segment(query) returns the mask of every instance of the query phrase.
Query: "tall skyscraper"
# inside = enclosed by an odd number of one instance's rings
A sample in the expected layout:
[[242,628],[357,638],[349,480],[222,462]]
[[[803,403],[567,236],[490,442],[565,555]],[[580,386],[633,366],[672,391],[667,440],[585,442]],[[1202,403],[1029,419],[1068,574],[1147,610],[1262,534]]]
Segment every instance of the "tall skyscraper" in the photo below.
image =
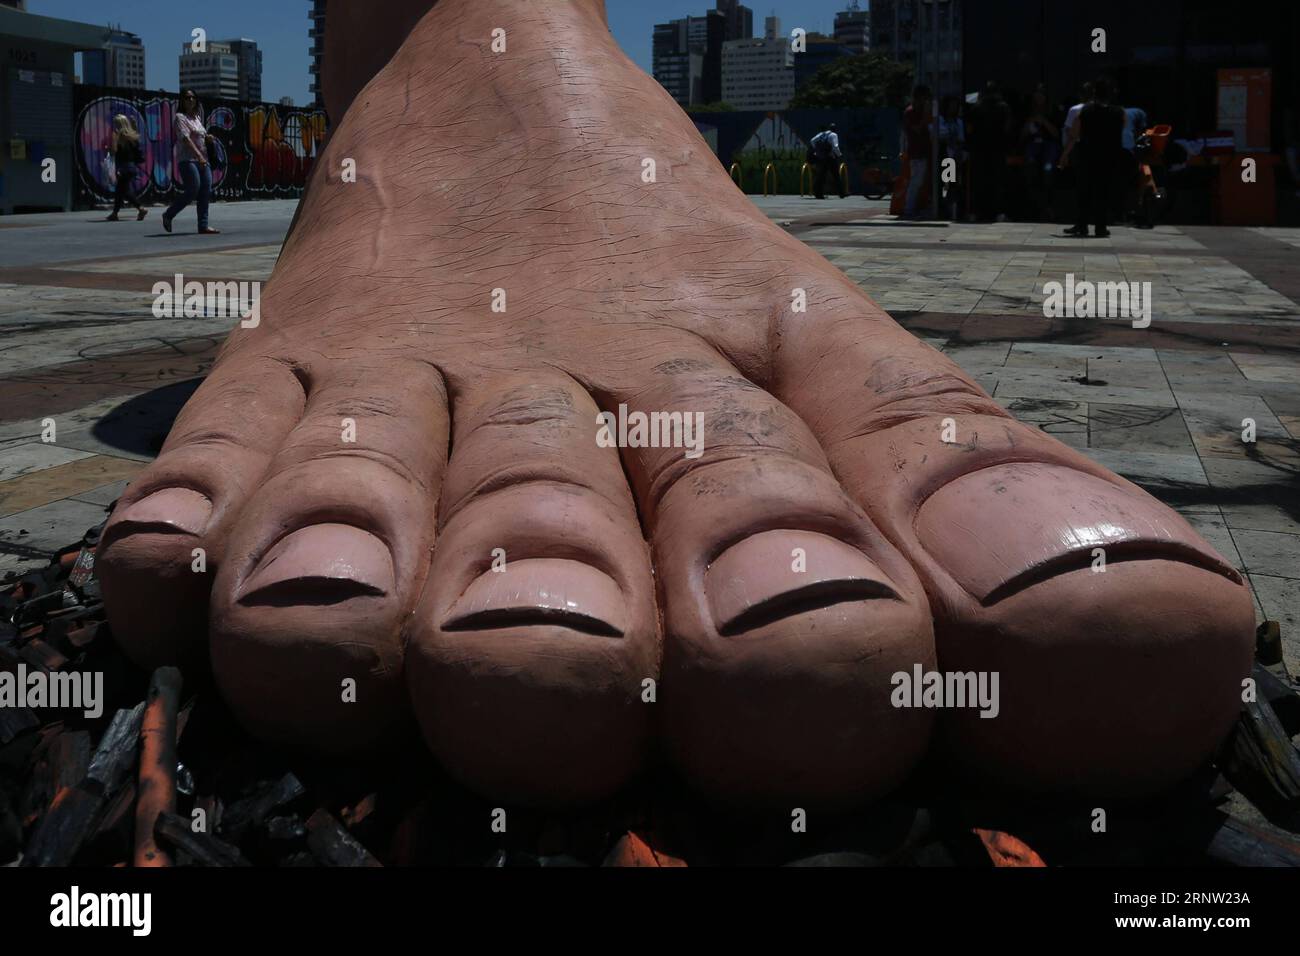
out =
[[690,16],[654,26],[652,52],[652,72],[658,82],[683,106],[715,102],[722,98],[723,46],[728,40],[752,38],[752,11],[734,0],[717,0],[717,9],[706,11],[703,16]]
[[770,39],[744,39],[727,41],[723,47],[723,83],[722,100],[739,110],[780,110],[786,108],[795,90],[794,55],[788,38],[778,37]]
[[871,34],[870,49],[886,53],[899,62],[910,62],[914,65],[917,81],[934,87],[938,71],[938,95],[962,93],[962,0],[872,0],[869,21]]
[[94,85],[141,89],[145,89],[145,49],[140,36],[110,26],[110,34],[102,50],[83,51],[83,82]]
[[240,38],[223,41],[238,58],[238,75],[239,99],[248,102],[262,102],[262,78],[263,56],[255,40]]
[[834,22],[834,39],[840,44],[857,52],[866,51],[870,46],[870,13],[859,8],[858,0],[850,0],[848,8],[837,13]]
[[209,41],[202,52],[194,51],[190,42],[184,43],[179,61],[180,84],[181,90],[191,89],[201,97],[216,97],[230,99],[239,99],[239,57],[235,55],[228,44],[220,41]]
[[749,39],[753,37],[753,11],[736,0],[716,0],[716,10],[723,14],[726,24],[725,40]]
[[308,32],[311,43],[309,50],[312,56],[312,62],[309,71],[312,78],[309,89],[313,93],[315,106],[323,107],[324,103],[321,82],[321,73],[324,54],[324,41],[326,18],[326,0],[314,0],[308,15],[311,25]]
[[246,102],[260,102],[262,94],[261,83],[262,55],[254,40],[242,39],[207,42],[205,50],[201,52],[194,51],[191,43],[184,43],[179,62],[181,89],[194,89],[198,95],[240,100]]

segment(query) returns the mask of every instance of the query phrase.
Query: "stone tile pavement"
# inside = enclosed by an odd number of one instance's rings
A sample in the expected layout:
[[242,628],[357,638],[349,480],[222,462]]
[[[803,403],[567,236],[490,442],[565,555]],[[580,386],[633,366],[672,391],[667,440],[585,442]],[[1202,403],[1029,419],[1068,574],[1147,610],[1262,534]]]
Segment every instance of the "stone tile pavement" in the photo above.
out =
[[[856,198],[821,201],[785,196],[754,200],[765,213],[834,262],[912,332],[949,354],[1013,414],[1079,449],[1174,506],[1249,578],[1260,615],[1282,621],[1289,666],[1300,675],[1300,259],[1300,230],[1163,227],[1145,232],[1116,226],[1109,240],[1076,240],[1045,224],[895,224],[881,204]],[[259,279],[268,277],[295,206],[292,202],[217,205],[224,234],[210,243],[165,241],[148,222],[117,224],[111,250],[83,238],[88,214],[12,218],[0,232],[0,573],[43,564],[49,551],[78,539],[159,448],[173,417],[210,366],[230,319],[154,319],[150,287],[177,272],[199,279]],[[1147,330],[1116,319],[1050,319],[1043,316],[1043,287],[1071,272],[1077,280],[1151,282],[1153,315]],[[56,442],[41,441],[49,418],[57,424]],[[1242,442],[1245,419],[1254,422],[1255,442]]]

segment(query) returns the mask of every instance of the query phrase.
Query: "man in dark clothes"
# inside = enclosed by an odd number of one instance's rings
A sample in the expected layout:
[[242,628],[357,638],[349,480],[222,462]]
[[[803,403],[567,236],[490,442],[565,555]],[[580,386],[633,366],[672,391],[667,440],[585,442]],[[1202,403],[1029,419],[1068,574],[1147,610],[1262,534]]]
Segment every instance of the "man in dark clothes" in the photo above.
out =
[[817,199],[825,199],[825,183],[828,176],[842,198],[848,198],[839,172],[842,156],[836,125],[832,122],[826,129],[814,136],[810,143],[812,156],[816,170],[814,192]]
[[1110,201],[1123,168],[1123,133],[1125,122],[1124,110],[1110,103],[1114,90],[1108,79],[1103,78],[1094,83],[1094,99],[1079,112],[1077,136],[1062,159],[1062,165],[1074,164],[1078,186],[1078,209],[1075,226],[1065,232],[1070,236],[1087,237],[1089,220],[1095,225],[1095,235],[1102,239],[1110,235],[1107,225]]
[[903,121],[905,136],[905,145],[909,161],[909,177],[904,207],[904,218],[915,218],[918,213],[917,207],[922,190],[926,184],[931,156],[931,92],[928,86],[920,85],[914,89],[911,103],[904,112]]
[[1003,200],[1006,158],[1010,142],[1011,112],[996,83],[990,80],[976,103],[968,128],[968,140],[971,151],[973,203],[976,217],[982,221],[1005,220]]

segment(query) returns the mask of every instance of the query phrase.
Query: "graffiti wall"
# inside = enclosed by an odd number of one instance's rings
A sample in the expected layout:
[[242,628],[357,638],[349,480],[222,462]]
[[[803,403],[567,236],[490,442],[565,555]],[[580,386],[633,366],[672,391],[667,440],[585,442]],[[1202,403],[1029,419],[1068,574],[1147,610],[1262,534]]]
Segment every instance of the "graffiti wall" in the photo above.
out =
[[[205,98],[202,104],[205,124],[217,143],[216,148],[220,161],[212,172],[214,197],[226,199],[282,198],[299,195],[326,137],[325,111],[314,107],[291,107]],[[178,100],[175,94],[79,85],[75,88],[74,109],[75,119],[74,142],[78,171],[77,204],[86,206],[111,199],[115,186],[107,177],[102,163],[116,114],[127,115],[140,132],[146,160],[134,188],[147,191],[146,198],[159,201],[181,185],[175,162],[173,123]]]

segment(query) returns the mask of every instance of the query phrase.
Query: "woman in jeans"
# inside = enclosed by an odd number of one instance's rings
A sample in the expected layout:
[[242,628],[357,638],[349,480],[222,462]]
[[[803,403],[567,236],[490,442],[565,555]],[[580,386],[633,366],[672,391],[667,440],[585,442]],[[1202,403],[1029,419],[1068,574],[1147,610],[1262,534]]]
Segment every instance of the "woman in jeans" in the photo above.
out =
[[206,143],[211,138],[204,128],[197,96],[191,89],[182,93],[179,109],[174,120],[174,130],[176,142],[176,158],[183,185],[183,192],[163,215],[163,228],[170,233],[174,218],[192,201],[197,200],[198,234],[216,234],[220,231],[208,227],[208,212],[211,190],[211,176],[206,151]]
[[131,192],[131,187],[138,174],[140,165],[144,159],[139,133],[135,129],[127,116],[120,114],[114,117],[114,129],[108,151],[114,156],[116,171],[116,185],[114,207],[107,221],[118,221],[121,208],[124,202],[134,205],[138,211],[138,222],[146,217],[147,211]]

